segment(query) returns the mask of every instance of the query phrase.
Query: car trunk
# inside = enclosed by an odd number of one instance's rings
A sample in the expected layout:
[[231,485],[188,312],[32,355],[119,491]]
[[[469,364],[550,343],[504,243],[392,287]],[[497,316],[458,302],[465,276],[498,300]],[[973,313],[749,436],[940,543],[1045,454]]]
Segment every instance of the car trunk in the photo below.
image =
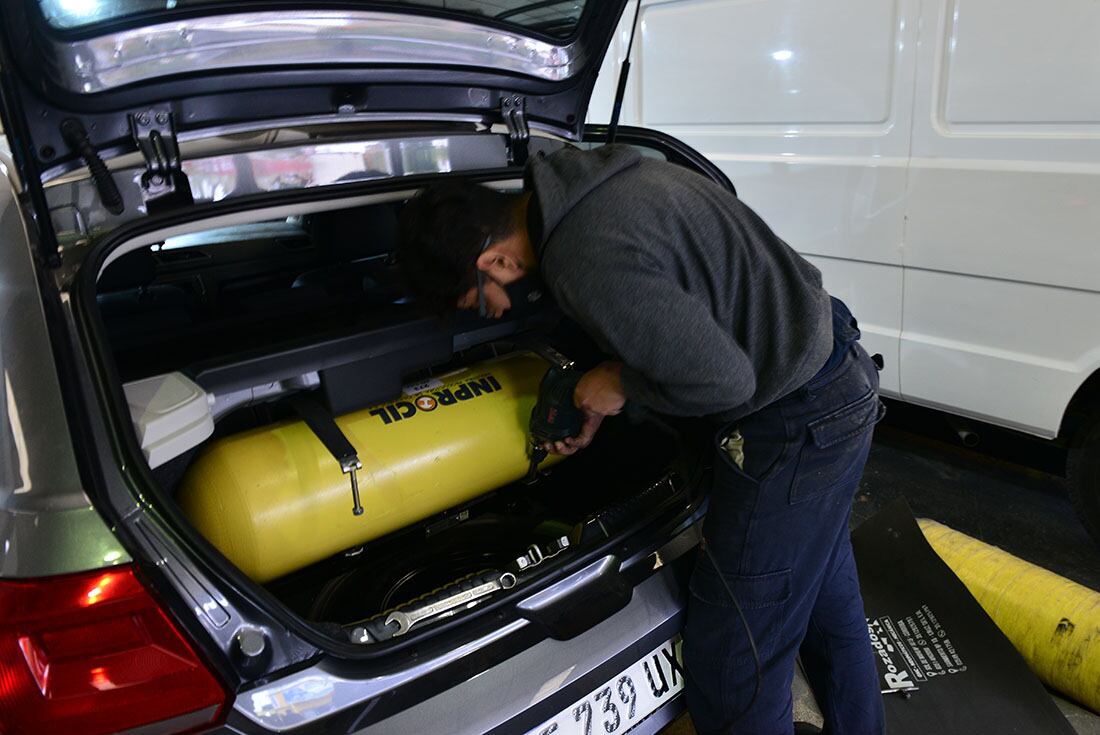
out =
[[[234,225],[203,229],[201,223],[188,223],[186,235],[116,242],[96,283],[95,304],[104,349],[130,406],[135,441],[144,451],[155,487],[150,494],[180,527],[207,540],[195,549],[223,567],[240,558],[231,539],[250,533],[264,549],[237,565],[292,615],[329,639],[374,647],[441,629],[529,594],[562,569],[599,556],[645,525],[685,515],[691,503],[697,468],[679,451],[680,430],[653,416],[618,416],[605,422],[592,446],[526,482],[514,470],[535,389],[529,380],[522,401],[474,410],[477,400],[444,408],[448,375],[490,375],[494,365],[536,360],[531,354],[550,345],[585,368],[603,357],[535,288],[513,290],[514,311],[498,323],[463,314],[446,321],[425,316],[405,300],[392,258],[396,235],[395,219],[403,195],[383,193],[361,204],[274,218],[240,212]],[[354,517],[349,479],[301,408],[303,399],[334,426],[339,422],[362,460],[358,486],[367,513]],[[382,432],[376,443],[345,422],[358,415],[375,431],[408,430],[402,456],[392,461]],[[269,484],[234,507],[224,495],[288,471],[297,474],[293,488]],[[278,435],[286,454],[248,455],[240,447],[247,436],[266,441]],[[382,463],[388,472],[415,472],[416,488],[375,482],[370,472]],[[413,506],[420,509],[357,538],[337,529],[361,527]],[[458,434],[473,460],[461,460],[444,446]],[[390,615],[395,611],[426,617],[406,631]],[[292,561],[267,564],[292,544],[303,549]],[[200,465],[216,452],[222,469],[200,475]],[[484,426],[489,419],[504,427],[499,441]],[[432,430],[430,422],[449,412],[446,430]],[[243,523],[218,537],[213,525]],[[498,583],[467,599],[460,595],[494,581]],[[300,470],[307,444],[310,470]]]
[[[355,688],[354,701],[384,691],[347,728],[360,727],[470,674],[459,660],[500,661],[543,638],[571,639],[628,605],[636,586],[666,566],[683,573],[697,539],[699,464],[681,453],[686,426],[669,427],[659,417],[617,417],[605,423],[593,447],[552,467],[533,485],[521,483],[526,423],[538,378],[529,370],[522,390],[491,380],[493,360],[525,360],[547,343],[585,368],[604,358],[534,290],[516,290],[508,318],[492,323],[468,314],[440,323],[403,300],[392,262],[395,208],[415,189],[447,175],[518,189],[527,157],[612,137],[585,127],[588,99],[626,0],[555,4],[481,0],[444,8],[435,3],[253,3],[87,4],[43,1],[5,4],[0,12],[0,110],[23,188],[21,202],[47,308],[87,495],[174,615],[237,693],[330,663],[371,685]],[[369,473],[394,458],[379,435],[356,433],[379,410],[373,430],[425,426],[412,410],[455,419],[501,397],[510,408],[485,409],[499,443],[471,415],[467,429],[405,437],[405,462],[432,503],[379,491]],[[618,138],[733,187],[716,167],[677,141],[652,131],[620,128]],[[239,523],[264,549],[246,557],[212,529],[219,517]],[[447,379],[455,370],[479,371],[450,395],[405,394],[406,387]],[[231,475],[239,505],[225,511],[193,499]],[[439,460],[455,437],[483,442],[460,473]],[[239,463],[232,446],[273,440],[280,450]],[[351,482],[355,451],[362,464],[364,514],[354,517]],[[422,614],[435,611],[405,632],[395,632],[388,611]],[[195,479],[211,455],[223,458],[225,471]],[[328,520],[282,524],[330,505]],[[277,466],[290,467],[296,483],[271,483]],[[340,427],[354,452],[343,455],[330,426]],[[353,540],[346,529],[361,520],[374,529]],[[423,685],[393,690],[412,676]],[[330,427],[326,442],[313,425]]]

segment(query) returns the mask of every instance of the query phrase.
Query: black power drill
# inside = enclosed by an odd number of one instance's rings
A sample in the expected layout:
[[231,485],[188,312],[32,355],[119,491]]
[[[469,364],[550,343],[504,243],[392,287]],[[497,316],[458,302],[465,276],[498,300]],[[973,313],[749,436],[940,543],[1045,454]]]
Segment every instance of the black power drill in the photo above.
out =
[[574,392],[583,373],[573,368],[573,363],[552,349],[540,346],[536,351],[551,362],[551,366],[540,383],[538,399],[531,415],[529,428],[530,442],[530,469],[524,482],[531,483],[538,479],[538,467],[549,453],[540,445],[559,441],[576,436],[581,432],[584,420],[584,413],[574,405]]

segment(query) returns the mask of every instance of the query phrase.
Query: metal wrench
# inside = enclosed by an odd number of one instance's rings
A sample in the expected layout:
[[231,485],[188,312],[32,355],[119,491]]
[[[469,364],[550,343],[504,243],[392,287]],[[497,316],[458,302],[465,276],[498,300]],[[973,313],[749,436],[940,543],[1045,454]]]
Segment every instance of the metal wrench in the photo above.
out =
[[414,625],[423,620],[455,610],[499,590],[512,588],[516,583],[516,577],[510,573],[504,573],[498,578],[411,611],[395,611],[389,614],[386,620],[386,626],[396,621],[399,629],[394,633],[395,637],[407,633]]

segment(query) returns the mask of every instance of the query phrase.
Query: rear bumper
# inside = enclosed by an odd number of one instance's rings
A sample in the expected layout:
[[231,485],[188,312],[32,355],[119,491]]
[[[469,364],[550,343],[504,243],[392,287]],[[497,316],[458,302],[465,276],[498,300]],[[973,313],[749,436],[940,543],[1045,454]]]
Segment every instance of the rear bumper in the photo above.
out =
[[[631,601],[621,610],[572,639],[562,641],[546,638],[487,668],[467,667],[474,672],[466,680],[381,720],[373,710],[406,686],[417,687],[420,679],[448,662],[426,657],[403,669],[401,677],[352,678],[341,675],[340,667],[322,662],[271,684],[239,695],[221,732],[246,733],[295,732],[353,732],[357,735],[421,735],[465,733],[520,734],[544,722],[680,632],[686,596],[682,563],[664,565],[635,587]],[[468,658],[462,663],[475,664],[488,646],[510,636],[522,635],[531,623],[520,618],[497,629],[490,635],[448,652],[447,660]],[[677,697],[635,727],[634,735],[656,732],[683,708]]]
[[[638,586],[630,603],[624,609],[568,642],[548,639],[485,671],[480,675],[359,732],[363,735],[426,735],[432,733],[487,733],[501,735],[525,732],[547,720],[679,632],[682,625],[684,594],[672,568],[663,569]],[[683,709],[682,697],[675,698],[630,731],[639,735],[657,732]]]

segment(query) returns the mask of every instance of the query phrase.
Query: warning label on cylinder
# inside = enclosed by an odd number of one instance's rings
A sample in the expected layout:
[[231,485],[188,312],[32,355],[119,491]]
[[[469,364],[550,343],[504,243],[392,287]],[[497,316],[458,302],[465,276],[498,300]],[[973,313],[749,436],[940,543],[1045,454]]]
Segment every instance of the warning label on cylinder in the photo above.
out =
[[913,614],[900,619],[884,617],[868,619],[868,629],[872,645],[878,658],[879,669],[884,681],[883,691],[903,690],[918,688],[920,683],[936,677],[966,672],[967,667],[957,652],[951,640],[928,605],[924,605]]
[[414,396],[420,393],[442,387],[445,383],[437,378],[432,378],[415,383],[403,386],[402,393],[407,396]]

